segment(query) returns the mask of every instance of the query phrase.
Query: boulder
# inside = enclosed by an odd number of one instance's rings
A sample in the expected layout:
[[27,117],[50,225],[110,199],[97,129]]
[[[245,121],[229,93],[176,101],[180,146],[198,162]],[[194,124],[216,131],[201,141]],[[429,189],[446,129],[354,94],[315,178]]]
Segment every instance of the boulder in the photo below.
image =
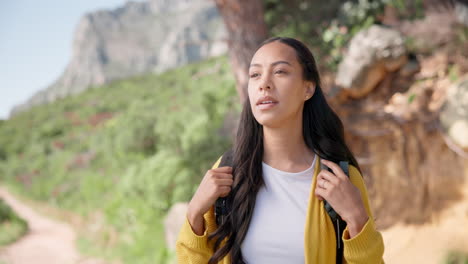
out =
[[388,27],[378,25],[374,25],[358,33],[351,39],[347,53],[342,61],[339,65],[336,80],[336,84],[340,87],[346,90],[349,95],[354,98],[359,98],[363,97],[369,93],[376,87],[379,82],[383,80],[388,73],[398,70],[406,64],[407,60],[407,51],[404,44],[405,39],[402,34],[395,30]]
[[468,76],[465,77],[448,89],[445,102],[441,109],[440,118],[442,129],[452,142],[465,151],[468,151]]

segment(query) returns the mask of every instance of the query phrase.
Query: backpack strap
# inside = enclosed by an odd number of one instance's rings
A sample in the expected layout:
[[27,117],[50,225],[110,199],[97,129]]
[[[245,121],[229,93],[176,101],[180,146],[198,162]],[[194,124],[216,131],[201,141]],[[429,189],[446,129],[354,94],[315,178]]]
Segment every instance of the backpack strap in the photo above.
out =
[[[336,264],[342,264],[344,244],[343,246],[342,236],[343,232],[346,227],[346,222],[342,220],[342,219],[327,201],[324,201],[324,207],[330,217],[334,227],[336,236],[337,236],[336,241]],[[345,174],[345,175],[349,177],[349,163],[346,161],[339,161],[339,165]],[[322,164],[322,169],[326,169],[332,172],[328,167]]]
[[[327,201],[324,201],[324,207],[330,217],[334,227],[335,233],[337,235],[336,260],[336,264],[342,264],[343,254],[344,244],[343,246],[342,236],[343,232],[346,227],[346,222],[341,219],[341,218]],[[215,210],[214,210],[216,222],[218,226],[224,222],[224,218],[229,212],[227,201],[227,197],[219,197],[215,203]],[[219,167],[228,166],[232,166],[233,158],[233,151],[234,150],[230,149],[224,153],[218,166]],[[339,165],[345,174],[349,177],[349,163],[346,161],[340,161]],[[332,172],[329,168],[322,164],[321,165],[321,169],[327,169]]]
[[[215,211],[214,209],[216,223],[218,226],[224,222],[224,218],[228,213],[229,212],[227,202],[227,197],[220,197],[216,200],[215,205]],[[224,153],[221,158],[221,160],[218,166],[219,167],[228,166],[232,166],[233,158],[233,151],[234,150],[230,149]]]

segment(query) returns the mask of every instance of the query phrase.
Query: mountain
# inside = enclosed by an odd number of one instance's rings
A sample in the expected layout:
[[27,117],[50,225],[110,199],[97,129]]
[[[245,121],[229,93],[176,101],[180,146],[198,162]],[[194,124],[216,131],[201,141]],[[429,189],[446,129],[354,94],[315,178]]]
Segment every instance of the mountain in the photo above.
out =
[[86,14],[81,20],[75,30],[71,60],[61,76],[51,85],[35,94],[23,104],[15,106],[10,115],[29,109],[33,106],[51,102],[69,95],[79,93],[93,86],[105,84],[111,81],[150,72],[160,72],[209,57],[223,54],[227,49],[225,27],[213,1],[201,0],[150,0],[146,2],[127,2],[124,6],[111,10],[102,10]]

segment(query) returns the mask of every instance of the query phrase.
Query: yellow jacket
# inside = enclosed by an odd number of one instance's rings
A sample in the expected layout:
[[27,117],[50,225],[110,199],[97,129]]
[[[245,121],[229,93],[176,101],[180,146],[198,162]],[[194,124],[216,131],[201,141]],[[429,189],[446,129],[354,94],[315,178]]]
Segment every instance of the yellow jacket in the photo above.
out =
[[[329,216],[325,210],[323,202],[318,199],[315,195],[316,180],[320,169],[320,159],[318,158],[315,165],[314,175],[310,192],[304,237],[305,259],[306,264],[336,264],[336,238],[334,228]],[[349,174],[351,182],[360,190],[361,196],[368,214],[370,218],[359,234],[350,239],[347,228],[343,231],[344,255],[343,263],[356,264],[372,264],[383,263],[383,258],[384,246],[381,234],[376,230],[374,220],[370,209],[367,190],[362,177],[356,167],[349,165]],[[217,227],[214,215],[214,206],[204,215],[205,225],[205,231],[203,235],[199,236],[194,233],[187,219],[185,221],[180,231],[176,244],[176,251],[178,263],[189,264],[206,264],[213,253],[212,247],[212,243],[207,240],[208,234],[214,232]],[[226,256],[220,263],[225,264],[231,263]],[[217,168],[221,158],[214,164],[213,168]]]

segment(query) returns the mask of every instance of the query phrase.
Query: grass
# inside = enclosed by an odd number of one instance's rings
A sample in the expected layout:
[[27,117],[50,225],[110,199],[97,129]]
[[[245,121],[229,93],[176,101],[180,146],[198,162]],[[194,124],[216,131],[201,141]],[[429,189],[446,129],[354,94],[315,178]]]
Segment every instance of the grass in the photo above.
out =
[[453,251],[448,253],[446,258],[445,259],[444,264],[468,264],[468,253],[464,252],[457,251]]
[[150,74],[117,81],[101,87],[95,87],[78,95],[68,97],[50,104],[35,107],[8,120],[0,122],[0,183],[12,186],[17,193],[30,199],[44,202],[53,207],[79,215],[85,222],[79,226],[79,247],[86,254],[129,263],[168,263],[174,255],[166,247],[162,220],[172,204],[181,201],[188,201],[205,172],[230,144],[230,139],[221,133],[226,113],[240,111],[233,76],[229,68],[226,57],[219,57],[195,64],[191,64],[162,74]]
[[0,247],[14,242],[26,233],[28,229],[27,223],[17,215],[14,212],[1,198],[0,201]]

